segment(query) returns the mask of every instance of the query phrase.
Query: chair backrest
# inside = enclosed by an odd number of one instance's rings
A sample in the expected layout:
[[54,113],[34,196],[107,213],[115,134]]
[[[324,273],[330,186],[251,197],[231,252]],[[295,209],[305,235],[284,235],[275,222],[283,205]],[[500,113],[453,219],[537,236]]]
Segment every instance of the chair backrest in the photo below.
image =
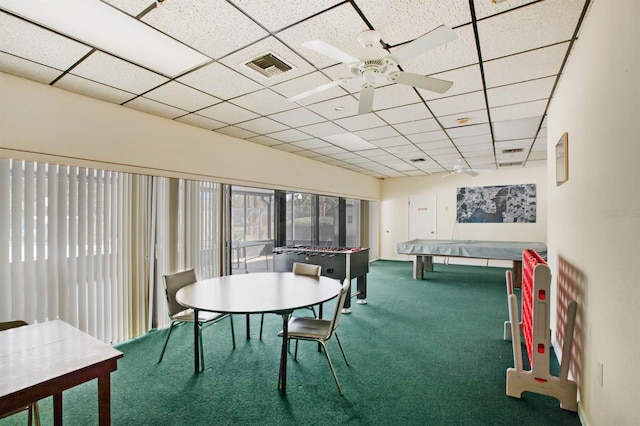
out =
[[15,321],[1,322],[0,323],[0,331],[4,331],[10,329],[28,325],[28,323],[24,321],[20,320],[13,320]]
[[345,301],[348,296],[348,291],[350,287],[350,279],[345,279],[335,307],[334,313],[330,329],[330,333],[327,339],[331,337],[339,325],[340,317],[342,310]]
[[194,269],[187,270],[172,274],[164,275],[164,279],[165,291],[167,299],[169,317],[185,310],[186,308],[178,303],[175,297],[178,290],[185,286],[197,282],[195,271]]
[[319,277],[321,274],[321,266],[319,265],[308,264],[304,263],[294,262],[292,272],[299,275],[306,275]]

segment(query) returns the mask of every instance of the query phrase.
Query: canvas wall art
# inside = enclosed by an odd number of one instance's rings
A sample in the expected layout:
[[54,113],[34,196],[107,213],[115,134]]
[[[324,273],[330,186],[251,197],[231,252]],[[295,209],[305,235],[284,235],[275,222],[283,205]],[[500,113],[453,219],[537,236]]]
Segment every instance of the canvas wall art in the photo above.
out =
[[457,223],[536,223],[536,184],[520,184],[514,185],[457,188]]

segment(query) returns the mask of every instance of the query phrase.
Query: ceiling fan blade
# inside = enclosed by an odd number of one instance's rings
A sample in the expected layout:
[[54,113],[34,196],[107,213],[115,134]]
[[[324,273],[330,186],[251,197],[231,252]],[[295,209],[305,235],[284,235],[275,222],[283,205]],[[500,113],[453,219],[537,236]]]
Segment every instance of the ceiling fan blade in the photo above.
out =
[[388,57],[399,64],[414,57],[425,53],[430,50],[457,39],[457,35],[453,30],[448,27],[442,25],[392,52]]
[[299,100],[332,88],[337,86],[345,82],[345,80],[335,80],[310,90],[306,91],[294,96],[287,98],[288,101],[295,102]]
[[372,112],[373,108],[374,94],[375,86],[371,85],[369,86],[365,86],[361,89],[359,99],[359,103],[358,114],[364,114]]
[[399,84],[407,85],[442,94],[449,90],[452,86],[453,82],[411,73],[403,72],[399,72],[395,82]]
[[360,62],[360,60],[329,44],[323,41],[319,40],[313,40],[302,43],[302,45],[315,51],[326,56],[346,64],[350,64],[356,62]]

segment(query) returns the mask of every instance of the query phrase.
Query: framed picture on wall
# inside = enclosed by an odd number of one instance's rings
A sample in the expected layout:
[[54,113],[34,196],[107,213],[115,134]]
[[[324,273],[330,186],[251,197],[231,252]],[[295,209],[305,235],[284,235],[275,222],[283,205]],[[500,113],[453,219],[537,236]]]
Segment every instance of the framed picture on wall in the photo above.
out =
[[568,179],[568,133],[565,132],[556,144],[555,146],[556,168],[556,185],[558,186],[567,181]]

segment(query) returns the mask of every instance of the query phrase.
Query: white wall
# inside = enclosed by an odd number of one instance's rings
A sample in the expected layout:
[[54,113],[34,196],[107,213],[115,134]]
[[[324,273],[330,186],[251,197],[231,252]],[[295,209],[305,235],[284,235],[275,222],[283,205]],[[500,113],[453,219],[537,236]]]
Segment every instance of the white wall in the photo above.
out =
[[379,180],[371,177],[281,151],[141,112],[0,72],[0,157],[44,161],[166,176],[177,176],[277,189],[291,189],[331,195],[375,200],[379,198]]
[[[547,224],[547,178],[546,167],[538,167],[526,168],[518,167],[502,169],[494,172],[481,173],[474,178],[465,174],[453,174],[444,178],[440,175],[420,177],[384,179],[381,184],[381,258],[386,259],[407,260],[408,256],[395,254],[395,243],[408,240],[408,199],[410,195],[436,194],[437,222],[436,238],[441,239],[459,239],[521,241],[537,241],[546,242]],[[456,223],[456,201],[457,187],[486,186],[535,183],[537,187],[537,222],[529,224],[518,224]],[[451,263],[479,264],[487,262],[469,259],[451,259]],[[491,261],[489,265],[500,266],[505,262]]]
[[[549,111],[548,128],[548,157],[553,159],[554,145],[564,131],[569,134],[569,180],[559,187],[555,187],[554,164],[549,163],[549,261],[554,278],[557,274],[557,260],[560,255],[585,275],[583,302],[579,308],[582,312],[582,376],[579,384],[581,397],[579,411],[586,425],[640,425],[640,371],[637,361],[640,350],[640,281],[637,269],[640,261],[640,118],[640,2],[636,0],[596,1],[592,5],[575,48],[570,57]],[[598,374],[599,362],[603,365],[601,383]]]

